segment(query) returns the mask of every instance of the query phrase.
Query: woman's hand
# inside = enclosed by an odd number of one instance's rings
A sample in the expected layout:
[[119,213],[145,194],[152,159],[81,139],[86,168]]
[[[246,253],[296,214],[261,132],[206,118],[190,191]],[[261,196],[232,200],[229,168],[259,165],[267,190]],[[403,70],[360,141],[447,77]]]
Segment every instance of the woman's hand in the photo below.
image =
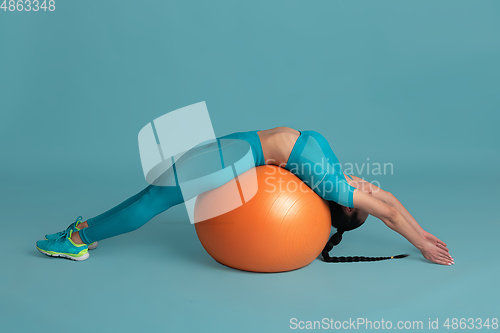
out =
[[435,263],[446,265],[450,265],[454,263],[454,261],[450,254],[448,253],[448,249],[441,244],[445,244],[440,241],[433,235],[430,234],[426,236],[432,240],[426,239],[425,243],[420,251],[425,258]]
[[446,244],[435,236],[429,233],[424,230],[422,230],[421,235],[425,240],[437,245],[447,251],[449,251]]

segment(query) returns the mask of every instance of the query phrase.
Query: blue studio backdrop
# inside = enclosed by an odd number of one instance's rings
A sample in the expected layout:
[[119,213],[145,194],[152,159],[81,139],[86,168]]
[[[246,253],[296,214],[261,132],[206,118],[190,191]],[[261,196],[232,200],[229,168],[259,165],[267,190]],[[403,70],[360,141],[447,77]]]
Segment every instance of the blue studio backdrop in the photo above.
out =
[[[365,0],[141,1],[46,1],[46,9],[27,10],[29,1],[0,1],[0,159],[0,323],[4,332],[53,332],[69,326],[75,332],[285,332],[300,330],[316,320],[391,322],[394,330],[400,321],[410,331],[447,331],[445,324],[473,319],[475,331],[484,331],[476,319],[492,324],[498,316],[499,233],[498,198],[500,79],[500,1],[441,0],[435,1]],[[37,251],[34,243],[48,233],[63,230],[80,215],[87,219],[96,216],[146,187],[136,137],[143,126],[166,113],[205,100],[217,137],[233,132],[287,126],[301,130],[313,129],[325,135],[343,165],[353,167],[347,172],[375,182],[396,196],[424,228],[446,242],[456,264],[448,267],[429,263],[408,241],[371,216],[361,228],[347,233],[330,255],[387,256],[409,252],[405,259],[363,263],[328,264],[318,260],[299,270],[276,274],[260,274],[235,270],[218,264],[204,251],[182,204],[158,216],[139,230],[104,240],[85,262],[77,262],[47,257]],[[393,167],[374,172],[377,163]],[[371,331],[362,325],[357,331]],[[423,328],[411,326],[422,321]]]

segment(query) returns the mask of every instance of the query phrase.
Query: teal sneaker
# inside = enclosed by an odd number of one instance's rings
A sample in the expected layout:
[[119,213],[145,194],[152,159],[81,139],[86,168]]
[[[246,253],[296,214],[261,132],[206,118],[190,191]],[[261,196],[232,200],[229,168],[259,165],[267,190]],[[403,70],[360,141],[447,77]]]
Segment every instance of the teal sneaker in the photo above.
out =
[[[45,239],[48,240],[52,240],[56,239],[64,233],[68,231],[69,229],[73,230],[73,232],[81,230],[78,226],[80,224],[84,222],[85,221],[81,221],[82,217],[83,216],[79,216],[76,220],[76,221],[69,225],[67,229],[53,234],[49,234],[45,235]],[[88,249],[91,250],[96,249],[98,245],[97,241],[88,245]]]
[[39,251],[49,256],[60,257],[66,258],[78,261],[86,260],[89,256],[87,244],[76,244],[71,240],[71,236],[74,230],[68,229],[58,237],[54,239],[46,240],[40,240],[36,242],[36,246]]

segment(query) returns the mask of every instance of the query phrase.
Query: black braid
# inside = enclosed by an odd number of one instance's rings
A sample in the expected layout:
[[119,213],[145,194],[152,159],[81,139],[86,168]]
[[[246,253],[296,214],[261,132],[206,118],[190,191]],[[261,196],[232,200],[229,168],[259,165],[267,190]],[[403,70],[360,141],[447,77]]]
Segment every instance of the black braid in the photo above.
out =
[[323,257],[325,262],[331,262],[335,263],[340,262],[348,262],[371,261],[376,261],[392,259],[397,259],[406,257],[409,254],[403,254],[395,256],[387,257],[374,257],[356,256],[350,257],[352,256],[346,257],[330,257],[329,253],[333,247],[340,243],[342,239],[342,234],[345,232],[339,228],[336,233],[332,236],[326,245],[322,252]]

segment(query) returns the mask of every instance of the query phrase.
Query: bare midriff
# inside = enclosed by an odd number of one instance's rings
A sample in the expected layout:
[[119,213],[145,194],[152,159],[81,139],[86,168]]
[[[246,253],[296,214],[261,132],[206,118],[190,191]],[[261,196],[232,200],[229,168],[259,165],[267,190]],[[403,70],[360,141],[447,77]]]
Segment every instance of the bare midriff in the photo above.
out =
[[257,132],[260,139],[266,164],[271,164],[285,167],[292,150],[300,134],[300,132],[294,129],[287,127],[278,127]]

